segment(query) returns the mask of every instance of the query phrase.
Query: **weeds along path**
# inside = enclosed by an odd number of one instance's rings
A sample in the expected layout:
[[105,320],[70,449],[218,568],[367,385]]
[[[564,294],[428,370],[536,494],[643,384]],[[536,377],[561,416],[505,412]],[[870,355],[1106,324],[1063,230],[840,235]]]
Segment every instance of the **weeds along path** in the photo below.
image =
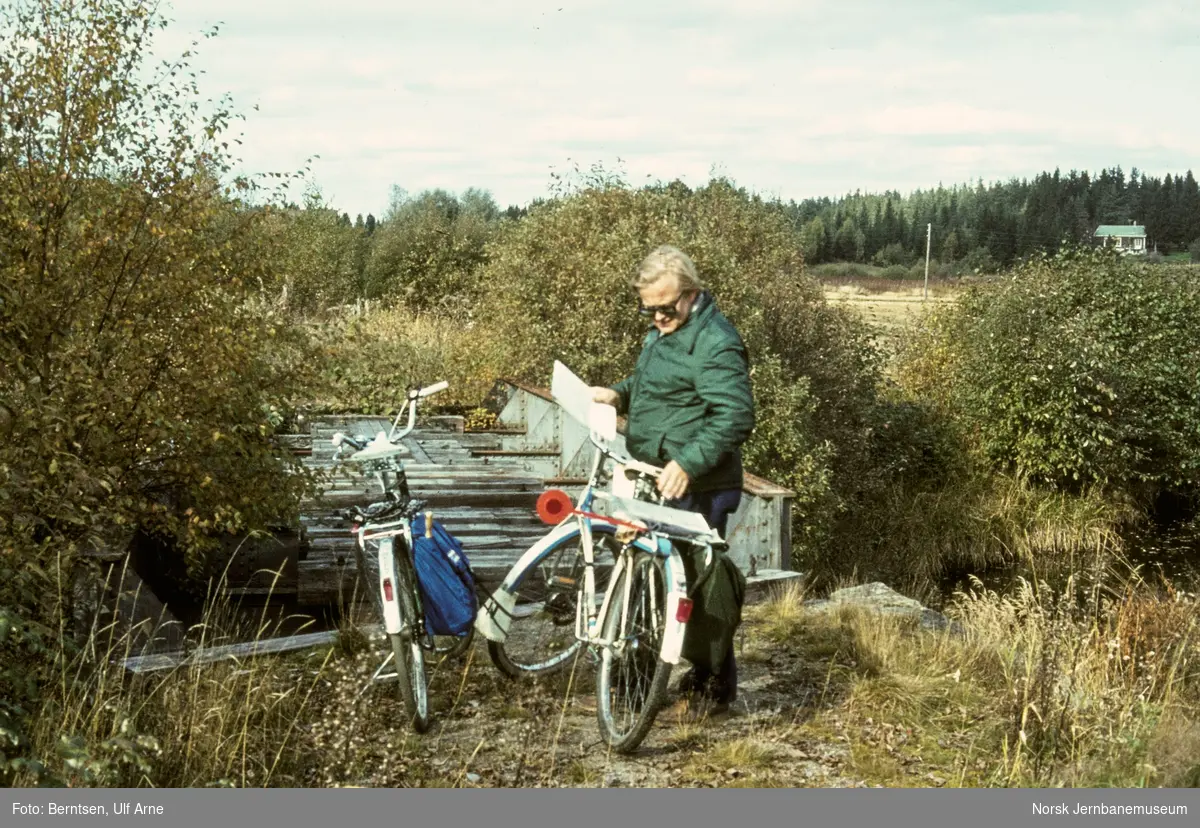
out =
[[337,649],[286,657],[291,684],[317,688],[289,730],[287,772],[272,783],[292,786],[625,787],[770,787],[955,786],[1066,787],[1193,786],[1200,780],[1200,738],[1195,665],[1200,639],[1194,599],[1165,601],[1150,592],[1128,596],[1112,613],[1104,635],[1096,636],[1092,616],[1065,614],[1059,602],[1074,600],[1074,592],[1059,599],[1026,588],[1008,597],[984,591],[962,597],[949,619],[877,584],[839,589],[827,599],[807,602],[794,586],[766,602],[748,606],[739,649],[740,698],[729,716],[689,723],[664,712],[637,754],[615,756],[602,747],[594,714],[594,673],[588,662],[537,683],[509,683],[490,665],[481,644],[466,659],[435,671],[431,683],[435,728],[421,738],[410,735],[394,688],[380,684],[359,695],[379,658],[350,650],[351,635]]

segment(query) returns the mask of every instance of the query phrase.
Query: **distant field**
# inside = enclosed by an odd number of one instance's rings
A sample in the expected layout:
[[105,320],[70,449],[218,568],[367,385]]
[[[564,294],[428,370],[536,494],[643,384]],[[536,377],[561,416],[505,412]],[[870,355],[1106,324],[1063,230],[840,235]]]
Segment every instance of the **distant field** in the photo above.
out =
[[825,285],[825,297],[830,303],[842,304],[861,315],[877,332],[877,342],[888,351],[898,331],[917,319],[930,308],[936,305],[952,303],[954,299],[954,289],[942,287],[937,290],[931,285],[928,299],[923,299],[923,288],[919,286],[868,293],[863,287],[851,284],[837,286]]

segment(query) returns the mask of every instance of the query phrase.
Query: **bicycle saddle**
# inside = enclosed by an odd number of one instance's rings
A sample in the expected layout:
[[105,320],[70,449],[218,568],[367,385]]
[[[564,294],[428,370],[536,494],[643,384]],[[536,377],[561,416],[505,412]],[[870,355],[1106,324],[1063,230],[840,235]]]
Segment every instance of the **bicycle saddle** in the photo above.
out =
[[411,456],[411,450],[401,443],[393,443],[389,441],[385,433],[381,431],[377,436],[362,449],[350,457],[351,461],[360,463],[386,459],[390,458]]

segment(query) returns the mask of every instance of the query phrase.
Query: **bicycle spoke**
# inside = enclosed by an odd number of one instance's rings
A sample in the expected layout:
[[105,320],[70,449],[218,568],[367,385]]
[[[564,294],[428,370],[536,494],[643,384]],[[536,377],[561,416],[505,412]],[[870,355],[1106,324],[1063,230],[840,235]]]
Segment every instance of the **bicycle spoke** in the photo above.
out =
[[[581,540],[576,538],[551,551],[537,566],[531,568],[518,585],[507,637],[503,644],[489,643],[489,651],[500,670],[511,676],[548,673],[568,663],[579,651],[580,643],[576,637],[576,607],[585,572]],[[597,591],[601,594],[612,567],[598,554],[596,573]],[[597,545],[598,553],[606,548],[602,545]]]
[[605,620],[604,640],[612,642],[603,648],[600,670],[597,677],[598,715],[602,731],[609,742],[620,751],[633,750],[644,737],[664,698],[670,669],[659,657],[665,625],[665,601],[666,589],[660,562],[647,556],[639,556],[617,585],[613,596],[614,604]]

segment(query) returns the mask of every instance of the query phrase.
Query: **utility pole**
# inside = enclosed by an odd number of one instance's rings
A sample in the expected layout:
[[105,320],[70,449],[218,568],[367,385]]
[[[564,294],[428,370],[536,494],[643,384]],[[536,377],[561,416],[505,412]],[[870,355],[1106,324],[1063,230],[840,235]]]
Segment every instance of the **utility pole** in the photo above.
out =
[[930,264],[931,235],[931,222],[927,226],[927,247],[925,267],[925,277],[923,301],[928,299],[929,262]]

